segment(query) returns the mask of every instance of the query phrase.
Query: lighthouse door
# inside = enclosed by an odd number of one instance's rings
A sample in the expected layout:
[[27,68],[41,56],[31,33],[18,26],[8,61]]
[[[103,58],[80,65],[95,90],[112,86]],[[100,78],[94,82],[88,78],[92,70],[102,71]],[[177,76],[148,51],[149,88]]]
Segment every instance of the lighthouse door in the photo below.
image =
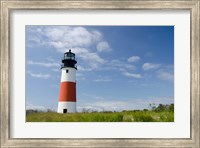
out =
[[63,109],[63,113],[67,113],[67,109]]

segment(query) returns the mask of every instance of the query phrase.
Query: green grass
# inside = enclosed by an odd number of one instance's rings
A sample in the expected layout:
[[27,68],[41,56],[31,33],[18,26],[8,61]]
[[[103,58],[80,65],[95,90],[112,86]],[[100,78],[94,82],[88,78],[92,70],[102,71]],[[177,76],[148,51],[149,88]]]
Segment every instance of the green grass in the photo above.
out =
[[174,122],[174,112],[166,111],[159,112],[151,111],[126,111],[122,112],[108,112],[110,113],[103,112],[83,113],[72,113],[60,114],[53,112],[46,112],[28,113],[26,115],[26,121],[29,122]]

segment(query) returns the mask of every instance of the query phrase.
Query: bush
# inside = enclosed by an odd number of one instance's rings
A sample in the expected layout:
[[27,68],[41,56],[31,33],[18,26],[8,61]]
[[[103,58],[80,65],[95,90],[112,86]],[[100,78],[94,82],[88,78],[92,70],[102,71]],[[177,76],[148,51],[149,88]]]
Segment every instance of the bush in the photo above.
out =
[[[174,112],[174,104],[170,104],[170,105],[167,104],[163,105],[165,104],[160,104],[156,107],[157,106],[152,106],[151,110],[158,112],[169,111]],[[151,105],[150,104],[150,106],[151,106]]]

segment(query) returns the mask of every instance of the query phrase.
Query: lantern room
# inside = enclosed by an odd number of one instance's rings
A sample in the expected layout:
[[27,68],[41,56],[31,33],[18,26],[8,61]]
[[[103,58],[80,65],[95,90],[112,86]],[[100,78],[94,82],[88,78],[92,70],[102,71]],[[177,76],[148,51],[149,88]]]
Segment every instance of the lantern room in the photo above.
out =
[[71,50],[69,50],[69,51],[64,53],[64,57],[62,59],[62,63],[64,64],[61,65],[61,69],[65,67],[71,67],[77,69],[76,65],[77,61],[76,62],[75,54],[71,52]]

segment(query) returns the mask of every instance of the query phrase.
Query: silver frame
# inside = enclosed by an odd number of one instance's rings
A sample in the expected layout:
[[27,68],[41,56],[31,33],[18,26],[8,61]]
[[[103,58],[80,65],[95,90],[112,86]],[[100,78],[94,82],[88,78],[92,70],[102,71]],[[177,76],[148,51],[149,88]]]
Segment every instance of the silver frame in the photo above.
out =
[[[199,0],[171,0],[165,1],[157,0],[159,1],[151,0],[144,1],[122,0],[108,0],[110,1],[103,0],[99,1],[95,0],[85,0],[81,1],[75,0],[34,0],[11,0],[1,0],[1,46],[0,57],[1,55],[0,81],[1,91],[0,89],[1,101],[1,113],[0,117],[1,123],[0,122],[1,132],[1,147],[196,147],[194,148],[200,147],[200,127],[199,129],[200,123],[199,121],[200,117],[199,111],[200,107],[199,103],[200,91],[199,83],[200,81],[199,77],[200,75],[199,71],[200,69],[200,58],[199,54],[200,46],[199,30],[200,24],[200,9]],[[190,35],[191,43],[191,60],[190,58],[191,67],[190,71],[191,75],[191,96],[191,123],[191,138],[185,139],[163,139],[159,138],[155,139],[122,139],[124,138],[118,139],[114,138],[108,139],[39,139],[13,139],[9,137],[10,129],[9,130],[10,122],[9,110],[10,86],[9,74],[10,72],[9,68],[10,58],[9,54],[10,50],[9,48],[10,42],[10,32],[9,26],[10,18],[10,12],[15,9],[22,10],[29,10],[33,9],[42,10],[60,10],[64,9],[85,10],[113,10],[113,9],[117,10],[121,9],[125,10],[129,9],[130,10],[140,9],[147,10],[190,10],[191,20],[191,37]]]

